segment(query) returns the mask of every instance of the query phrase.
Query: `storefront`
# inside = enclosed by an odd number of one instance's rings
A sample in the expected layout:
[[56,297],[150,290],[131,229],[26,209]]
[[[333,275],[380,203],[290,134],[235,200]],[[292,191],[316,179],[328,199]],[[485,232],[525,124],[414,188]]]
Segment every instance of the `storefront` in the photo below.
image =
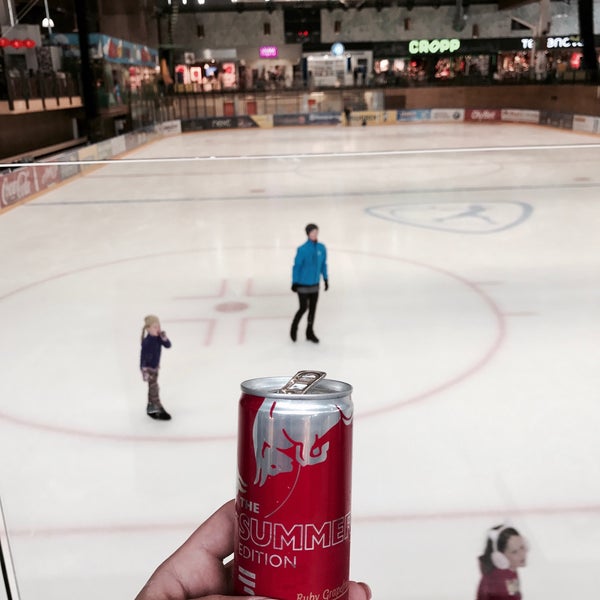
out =
[[[577,72],[581,72],[582,43],[577,35],[550,37],[537,40],[530,38],[505,38],[461,40],[457,38],[445,39],[417,40],[376,45],[374,49],[374,76],[376,85],[414,85],[420,83],[452,80],[469,82],[484,81],[509,81],[519,79],[534,79],[542,81],[578,80]],[[600,45],[600,39],[596,39],[597,45]]]
[[[158,54],[156,50],[144,46],[101,34],[89,34],[89,51],[99,108],[109,108],[127,105],[130,95],[150,95],[156,92],[158,73]],[[78,34],[53,34],[52,42],[62,47],[64,55],[69,62],[80,60],[79,38]]]
[[197,61],[195,60],[188,64],[177,64],[175,67],[175,92],[208,92],[220,90],[233,90],[238,88],[238,62],[233,60],[218,61],[214,59],[209,59],[201,61]]
[[457,38],[443,38],[445,39],[411,40],[407,42],[381,45],[375,51],[375,82],[384,85],[411,85],[428,82],[457,80],[467,78],[475,80],[488,78],[494,63],[492,57],[496,51],[494,45],[486,43],[482,45],[480,40],[461,40]]
[[240,59],[241,71],[243,75],[242,89],[263,90],[281,90],[288,89],[297,85],[300,79],[300,69],[302,54],[302,46],[298,44],[282,44],[280,45],[248,46],[238,47],[238,55]]
[[303,80],[311,87],[337,87],[359,85],[366,85],[369,81],[369,75],[373,69],[373,51],[369,49],[363,49],[351,46],[347,47],[340,43],[335,43],[326,52],[320,51],[303,52],[302,57]]
[[[539,81],[557,81],[578,79],[578,73],[583,75],[582,66],[582,50],[583,44],[577,34],[569,36],[557,36],[545,38],[541,40],[525,37],[517,39],[519,46],[517,50],[499,52],[498,59],[497,79],[502,80],[507,80],[521,76],[525,73]],[[596,46],[598,47],[600,40],[596,40]]]

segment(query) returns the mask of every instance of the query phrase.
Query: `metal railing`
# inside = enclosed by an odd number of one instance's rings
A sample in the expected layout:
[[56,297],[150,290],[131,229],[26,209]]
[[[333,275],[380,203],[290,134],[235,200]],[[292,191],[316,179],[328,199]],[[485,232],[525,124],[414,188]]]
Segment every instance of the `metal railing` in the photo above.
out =
[[28,110],[32,100],[41,100],[42,108],[46,109],[46,101],[54,98],[59,105],[62,101],[66,107],[72,104],[72,99],[81,96],[80,85],[78,79],[69,73],[57,72],[41,73],[9,72],[6,77],[6,89],[0,93],[0,100],[8,100],[9,110],[13,111],[15,107],[15,102],[24,101]]

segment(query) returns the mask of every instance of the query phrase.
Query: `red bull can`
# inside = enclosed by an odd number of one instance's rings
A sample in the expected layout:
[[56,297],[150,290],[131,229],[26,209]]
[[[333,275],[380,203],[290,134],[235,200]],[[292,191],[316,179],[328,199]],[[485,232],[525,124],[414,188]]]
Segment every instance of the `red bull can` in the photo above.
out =
[[348,600],[350,545],[352,423],[353,419],[352,388],[348,383],[325,379],[325,373],[318,371],[301,371],[290,380],[278,377],[253,379],[243,382],[239,406],[238,471],[234,557],[234,586],[236,594],[266,596],[282,600]]

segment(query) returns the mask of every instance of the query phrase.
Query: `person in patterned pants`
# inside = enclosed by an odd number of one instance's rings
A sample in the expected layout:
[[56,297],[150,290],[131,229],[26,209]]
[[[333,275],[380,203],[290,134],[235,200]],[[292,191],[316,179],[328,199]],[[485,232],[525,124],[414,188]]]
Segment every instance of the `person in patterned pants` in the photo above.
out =
[[144,381],[148,382],[148,394],[147,413],[151,418],[159,420],[170,420],[171,416],[164,408],[160,400],[159,393],[158,377],[160,364],[160,360],[162,347],[168,348],[172,345],[165,332],[161,330],[160,322],[157,316],[153,315],[147,315],[144,320],[144,326],[142,331],[141,346],[140,367]]

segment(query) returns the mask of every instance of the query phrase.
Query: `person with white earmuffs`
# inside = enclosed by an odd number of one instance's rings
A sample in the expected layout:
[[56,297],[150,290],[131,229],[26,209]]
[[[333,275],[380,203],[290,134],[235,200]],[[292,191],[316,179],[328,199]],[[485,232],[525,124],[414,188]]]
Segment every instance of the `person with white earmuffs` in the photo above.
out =
[[484,552],[479,558],[479,563],[482,575],[477,592],[477,600],[521,600],[522,596],[517,569],[526,565],[526,561],[528,550],[527,542],[515,528],[509,525],[501,525],[488,530]]

